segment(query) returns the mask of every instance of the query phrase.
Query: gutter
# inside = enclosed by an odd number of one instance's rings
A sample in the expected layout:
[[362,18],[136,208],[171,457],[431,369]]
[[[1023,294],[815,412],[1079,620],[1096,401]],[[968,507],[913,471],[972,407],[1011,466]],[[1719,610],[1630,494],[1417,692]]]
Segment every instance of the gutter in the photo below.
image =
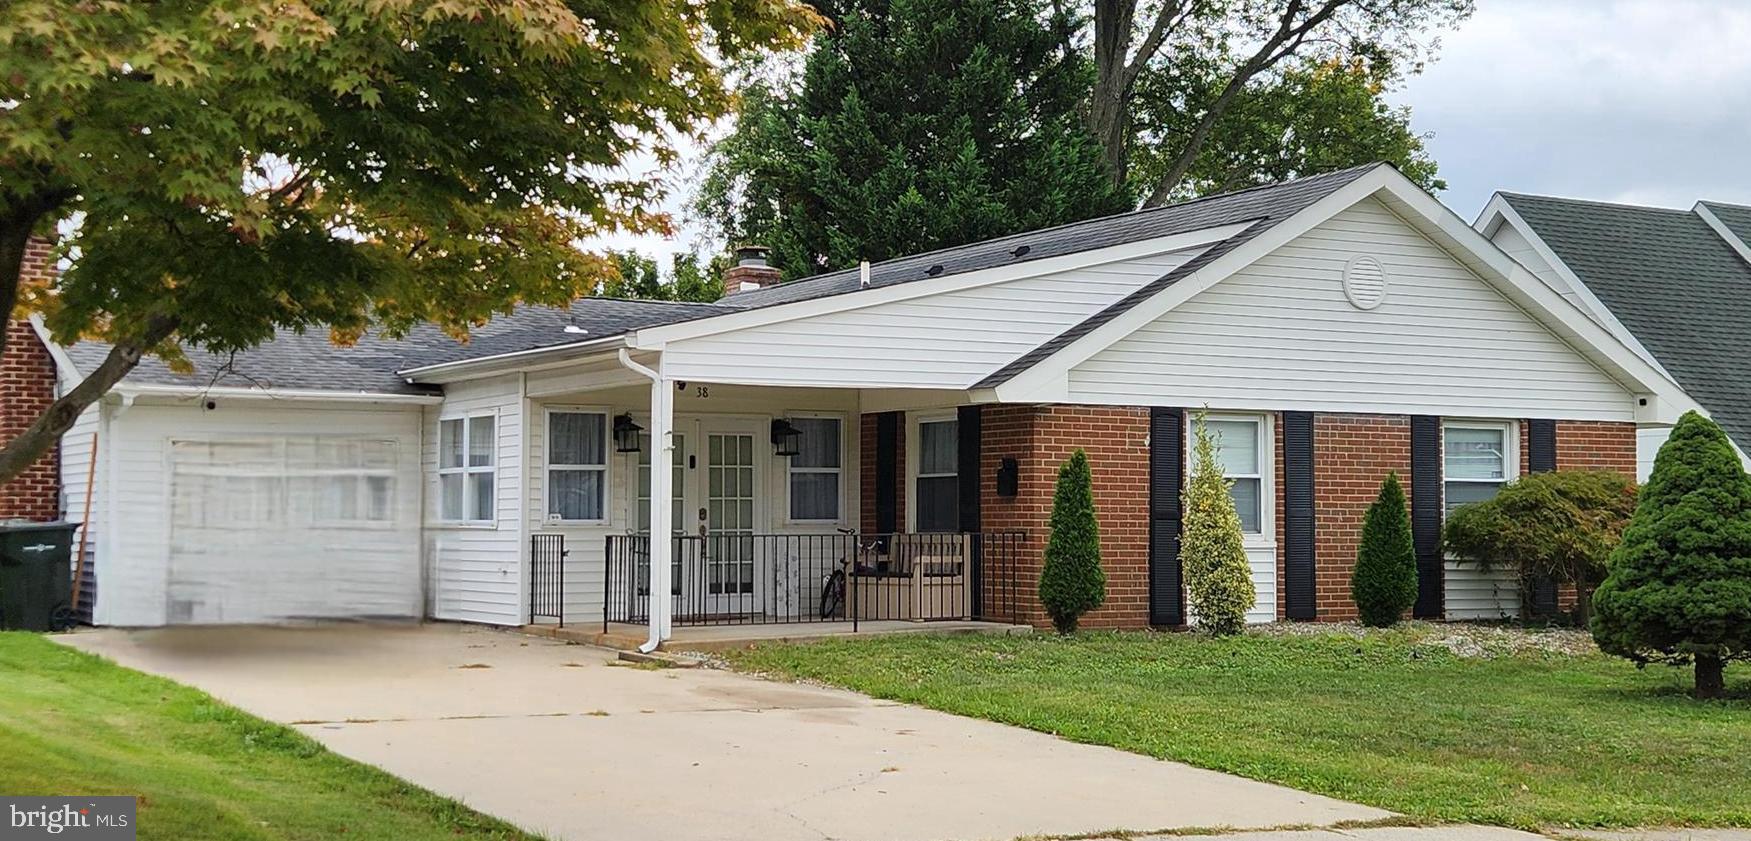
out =
[[366,392],[349,392],[312,389],[281,389],[228,386],[195,386],[156,384],[130,384],[123,382],[111,390],[129,400],[139,396],[216,397],[252,399],[305,400],[423,405],[436,405],[443,401],[442,395],[430,395]]
[[568,351],[576,351],[627,345],[628,334],[622,334],[565,344],[542,347],[450,362],[440,363],[399,370],[395,373],[411,382],[435,374],[467,373],[482,368],[490,368],[507,361],[512,361],[526,357],[553,354]]
[[[670,586],[667,580],[670,562],[666,552],[656,553],[655,548],[661,543],[666,547],[667,541],[654,530],[651,539],[650,587],[652,605],[649,614],[649,634],[646,642],[637,647],[641,654],[651,654],[661,645],[664,621],[661,601],[666,601]],[[652,448],[666,445],[657,439],[662,431],[656,419],[661,407],[654,404],[666,394],[666,384],[659,373],[635,361],[627,348],[623,347],[618,351],[617,357],[622,366],[649,379],[652,384],[653,404],[650,408],[652,419]],[[654,457],[652,475],[657,476]],[[653,482],[653,499],[658,486]],[[651,505],[652,512],[657,511],[657,505]],[[673,489],[666,489],[666,497]]]

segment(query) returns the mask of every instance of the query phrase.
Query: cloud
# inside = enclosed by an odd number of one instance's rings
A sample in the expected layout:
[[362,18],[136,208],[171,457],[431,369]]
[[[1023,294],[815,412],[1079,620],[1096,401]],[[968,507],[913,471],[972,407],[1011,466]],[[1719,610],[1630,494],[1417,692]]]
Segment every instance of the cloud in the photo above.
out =
[[1444,38],[1440,59],[1393,98],[1413,108],[1413,126],[1435,134],[1429,146],[1451,188],[1442,199],[1468,218],[1498,189],[1688,208],[1698,197],[1751,204],[1751,32],[1751,4],[1740,0],[1481,0],[1475,17]]

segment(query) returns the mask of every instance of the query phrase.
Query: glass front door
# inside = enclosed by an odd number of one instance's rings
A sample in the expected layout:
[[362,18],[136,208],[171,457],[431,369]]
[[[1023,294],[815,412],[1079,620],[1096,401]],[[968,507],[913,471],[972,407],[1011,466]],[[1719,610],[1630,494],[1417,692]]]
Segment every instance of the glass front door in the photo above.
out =
[[706,596],[706,612],[719,615],[733,615],[759,612],[761,592],[756,581],[756,501],[758,472],[755,459],[757,435],[752,431],[724,428],[710,421],[703,437],[705,448],[703,483],[706,491],[700,523]]

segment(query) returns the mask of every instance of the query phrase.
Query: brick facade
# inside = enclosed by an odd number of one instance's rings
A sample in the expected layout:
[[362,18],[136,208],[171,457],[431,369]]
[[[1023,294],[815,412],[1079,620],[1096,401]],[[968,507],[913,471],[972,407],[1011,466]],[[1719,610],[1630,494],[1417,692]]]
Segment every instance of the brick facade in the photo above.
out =
[[[1049,405],[987,407],[982,415],[981,480],[982,528],[988,532],[1015,531],[1026,533],[1013,569],[999,578],[988,573],[987,593],[1013,586],[1025,621],[1044,628],[1051,624],[1036,596],[1057,473],[1060,465],[1080,446],[1089,455],[1107,586],[1106,604],[1082,618],[1082,628],[1132,628],[1148,626],[1148,450],[1149,410],[1140,408]],[[1020,470],[1017,496],[998,497],[995,477],[1002,458],[1016,458]]]
[[[0,356],[0,443],[8,442],[28,428],[56,397],[56,372],[54,362],[29,323],[21,320],[5,321],[6,337],[4,356]],[[50,521],[60,518],[59,452],[56,446],[25,471],[0,487],[0,521],[15,519]],[[53,255],[49,244],[33,240],[28,247],[22,273],[26,281],[44,279],[53,272]]]
[[[987,596],[1001,587],[1014,586],[1026,622],[1046,628],[1050,623],[1036,596],[1057,468],[1079,446],[1090,455],[1108,586],[1107,604],[1083,618],[1084,628],[1140,628],[1148,626],[1148,525],[1149,411],[1144,408],[1051,405],[1041,406],[994,405],[984,408],[982,458],[982,527],[986,532],[1018,531],[1026,534],[1016,567],[1008,577],[989,569]],[[1410,493],[1410,418],[1402,415],[1316,414],[1314,421],[1314,474],[1316,509],[1316,602],[1319,621],[1350,621],[1358,618],[1349,585],[1364,517],[1388,471],[1398,472],[1408,500]],[[1635,426],[1628,423],[1560,422],[1557,431],[1559,468],[1609,468],[1633,475],[1635,463]],[[1284,617],[1286,602],[1281,550],[1285,523],[1282,424],[1278,414],[1274,423],[1274,502],[1278,556],[1277,616]],[[1020,467],[1017,496],[998,497],[995,476],[1004,457],[1016,458]],[[1521,423],[1519,474],[1529,470],[1525,422]],[[866,478],[865,521],[873,519],[872,480]],[[873,453],[873,420],[865,418],[865,453]]]
[[[872,535],[879,531],[876,521],[876,503],[877,413],[862,414],[860,421],[860,482],[859,530]],[[896,438],[894,481],[896,489],[896,530],[905,530],[906,494],[906,435],[903,422]]]
[[1316,511],[1315,541],[1317,618],[1323,621],[1350,621],[1359,616],[1350,594],[1350,579],[1360,541],[1362,521],[1368,507],[1376,500],[1380,485],[1388,473],[1397,470],[1408,501],[1410,494],[1410,422],[1407,416],[1347,414],[1316,414],[1314,421],[1314,476]]

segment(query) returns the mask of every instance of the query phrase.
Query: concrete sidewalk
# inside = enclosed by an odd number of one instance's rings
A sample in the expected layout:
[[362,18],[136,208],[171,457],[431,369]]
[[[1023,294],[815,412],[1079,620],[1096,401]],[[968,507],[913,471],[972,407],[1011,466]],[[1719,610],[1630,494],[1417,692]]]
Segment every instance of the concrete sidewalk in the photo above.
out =
[[778,683],[713,670],[650,670],[615,665],[610,652],[468,626],[438,624],[416,627],[240,628],[81,632],[58,640],[193,685],[259,716],[295,725],[335,750],[559,840],[615,839],[810,841],[935,841],[1207,827],[1321,826],[1389,817],[1382,810],[983,721],[884,702],[837,690]]

